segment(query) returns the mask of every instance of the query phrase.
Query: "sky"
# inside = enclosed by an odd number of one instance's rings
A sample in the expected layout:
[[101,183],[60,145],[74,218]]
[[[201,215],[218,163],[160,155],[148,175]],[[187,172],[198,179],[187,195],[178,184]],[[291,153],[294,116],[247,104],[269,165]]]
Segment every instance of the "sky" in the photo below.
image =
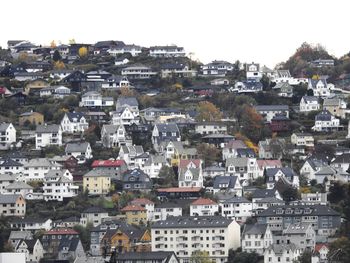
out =
[[193,57],[198,58],[202,63],[207,63],[215,59],[220,60],[248,62],[255,62],[272,68],[278,63],[287,60],[304,41],[313,44],[321,43],[332,55],[339,57],[350,51],[348,12],[350,5],[350,1],[344,0],[238,0],[125,0],[61,0],[57,1],[41,0],[1,0],[1,17],[3,22],[0,31],[0,46],[6,47],[7,40],[23,39],[31,41],[36,44],[49,45],[51,41],[66,43],[73,38],[78,42],[93,43],[102,40],[121,40],[128,44],[135,44],[147,47],[154,45],[167,45],[174,44],[184,47],[187,53],[194,53]]

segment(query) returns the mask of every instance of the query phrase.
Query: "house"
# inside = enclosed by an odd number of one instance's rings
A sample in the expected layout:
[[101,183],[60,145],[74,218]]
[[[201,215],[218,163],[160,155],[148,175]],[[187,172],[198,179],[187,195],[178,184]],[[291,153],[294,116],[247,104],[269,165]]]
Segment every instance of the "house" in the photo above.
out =
[[178,258],[174,252],[164,252],[160,251],[158,252],[128,252],[121,254],[117,254],[115,258],[115,262],[118,263],[127,263],[131,262],[140,263],[146,263],[150,262],[155,263],[162,263],[166,262],[175,263],[180,263],[179,259]]
[[58,146],[62,146],[62,130],[60,125],[53,124],[51,125],[43,124],[45,125],[40,125],[36,127],[35,138],[36,145],[36,149],[38,150],[45,147],[54,145]]
[[144,224],[147,222],[147,212],[145,208],[138,205],[128,205],[120,210],[120,211],[126,215],[126,220],[128,224],[133,224],[137,225]]
[[202,142],[207,143],[213,145],[218,148],[224,148],[226,144],[234,139],[235,137],[231,135],[223,134],[212,134],[202,137]]
[[77,133],[81,132],[82,133],[88,129],[89,125],[86,118],[84,113],[76,112],[66,112],[61,122],[61,126],[63,134],[64,133]]
[[314,147],[314,138],[311,134],[307,133],[293,133],[291,136],[291,143],[296,146],[313,147]]
[[291,98],[293,95],[293,86],[286,82],[278,82],[273,88],[274,90],[278,90],[277,91],[278,96],[282,97]]
[[247,219],[248,218],[252,216],[252,202],[241,196],[236,196],[221,202],[220,201],[221,215],[224,217],[229,218],[236,221],[237,222],[241,223],[245,223]]
[[147,174],[148,174],[150,178],[158,178],[159,173],[162,167],[164,166],[168,166],[168,164],[164,156],[162,155],[151,155],[153,154],[149,155],[147,159],[139,168]]
[[272,132],[285,132],[290,130],[290,124],[291,120],[284,115],[280,114],[276,114],[271,120],[271,121],[269,126]]
[[102,126],[101,133],[101,139],[103,146],[107,148],[111,148],[123,146],[129,144],[130,142],[127,138],[126,132],[124,126],[120,124],[121,125],[108,125],[106,124]]
[[40,125],[44,124],[44,115],[40,113],[31,111],[29,112],[25,112],[20,115],[19,120],[19,124],[20,126],[24,126],[29,124],[36,125]]
[[234,158],[228,158],[226,161],[226,173],[232,176],[236,176],[241,180],[253,180],[254,178],[254,170],[256,166],[256,159],[254,158],[241,157],[238,157]]
[[254,208],[254,205],[257,201],[262,200],[266,198],[276,198],[280,200],[282,200],[282,198],[277,189],[261,189],[257,188],[251,193],[253,206]]
[[312,257],[312,263],[321,263],[328,262],[329,256],[328,258],[329,249],[328,244],[318,243],[315,246]]
[[112,47],[106,51],[112,56],[116,56],[120,54],[127,54],[129,53],[133,57],[137,56],[142,53],[142,49],[141,46],[140,46],[132,44],[130,45],[119,45],[121,46]]
[[265,177],[267,188],[268,189],[273,189],[281,177],[285,179],[285,183],[286,182],[293,187],[298,188],[299,188],[299,177],[291,168],[287,167],[282,167],[280,168],[267,168],[265,171]]
[[6,150],[10,148],[11,144],[16,142],[16,130],[12,123],[0,123],[0,150]]
[[292,262],[298,260],[299,256],[302,254],[302,250],[298,248],[295,244],[282,244],[276,245],[278,244],[272,244],[265,250],[264,255],[264,263],[269,263],[288,262]]
[[[198,158],[197,149],[195,148],[183,148],[181,142],[169,142],[166,148],[166,151],[165,155],[170,162],[171,166],[179,166],[181,162],[187,160],[187,161],[192,160],[194,160]],[[170,154],[171,144],[175,145],[174,146],[174,154]]]
[[178,180],[179,184],[179,187],[187,187],[191,188],[196,187],[202,188],[203,186],[203,177],[202,172],[200,168],[190,168],[186,169],[181,169],[179,172]]
[[308,90],[312,90],[314,96],[319,97],[326,98],[330,96],[330,89],[332,85],[328,84],[325,78],[320,78],[322,79],[309,79],[308,82]]
[[177,63],[169,63],[161,65],[161,68],[160,73],[162,78],[171,78],[175,77],[180,78],[191,78],[196,76],[197,75],[197,71],[195,70],[191,70],[188,65]]
[[113,63],[117,66],[121,66],[129,63],[131,61],[127,58],[126,58],[120,57],[122,58],[115,58],[115,63]]
[[127,165],[125,161],[123,160],[94,160],[92,164],[91,163],[91,168],[96,170],[100,170],[107,171],[105,170],[111,171],[115,171],[117,175],[117,177],[121,178],[121,174],[125,172],[127,169]]
[[95,91],[89,91],[82,95],[81,101],[79,106],[82,107],[96,108],[97,107],[111,107],[114,105],[114,101],[112,97],[104,97],[99,93]]
[[86,227],[89,223],[90,223],[95,227],[101,224],[104,219],[108,218],[108,212],[104,209],[100,207],[98,207],[94,206],[96,207],[91,207],[84,210],[81,214],[80,220],[80,224]]
[[167,141],[181,141],[181,137],[180,132],[178,126],[174,123],[162,123],[158,124],[155,124],[152,133],[152,143],[155,150],[159,150],[159,146],[162,142]]
[[320,110],[321,106],[319,100],[319,98],[315,96],[303,96],[300,101],[299,108],[301,113],[302,112],[307,112],[316,111]]
[[58,254],[57,256],[58,260],[72,260],[76,261],[77,259],[81,260],[85,260],[86,255],[81,241],[79,237],[75,237],[71,238],[69,237],[61,238],[58,249]]
[[54,70],[50,71],[50,78],[54,79],[59,81],[65,78],[70,75],[70,74],[74,72],[74,70],[68,69],[61,69],[57,70]]
[[120,150],[118,156],[119,159],[124,160],[127,165],[128,168],[131,169],[135,168],[135,158],[143,154],[144,152],[143,148],[141,145],[137,145],[129,146],[124,145],[120,147]]
[[246,66],[246,78],[254,80],[258,82],[262,77],[262,72],[260,70],[260,65],[256,63],[252,62],[253,63],[247,63]]
[[175,45],[170,45],[172,46],[151,46],[149,50],[149,55],[152,57],[183,57],[185,56],[185,52],[183,47],[179,47]]
[[[153,216],[152,221],[166,220],[169,217],[178,217],[183,215],[183,210],[184,204],[188,205],[188,200],[175,200],[171,202],[168,201],[160,203],[155,205],[154,213]],[[186,201],[185,203],[179,201]]]
[[142,65],[134,65],[122,69],[121,74],[129,79],[135,80],[150,79],[157,75],[158,73],[154,71],[149,67]]
[[255,178],[263,177],[264,175],[265,169],[270,168],[281,168],[282,166],[282,164],[280,160],[267,160],[263,159],[261,160],[257,160],[256,163],[257,166],[255,170]]
[[151,225],[152,251],[174,251],[179,258],[181,262],[185,262],[190,259],[194,251],[200,250],[203,246],[208,253],[210,261],[218,263],[223,261],[227,261],[228,255],[228,250],[240,248],[240,227],[236,222],[220,216],[198,217],[170,217],[163,221],[157,221]]
[[149,221],[153,220],[154,216],[155,208],[155,203],[150,200],[146,198],[135,198],[137,199],[133,199],[130,203],[130,205],[135,205],[140,206],[146,209],[147,219],[147,221]]
[[12,159],[8,158],[5,157],[4,159],[0,160],[0,174],[18,174],[23,172],[23,164]]
[[328,131],[335,131],[339,130],[340,127],[341,129],[340,120],[336,118],[327,110],[323,110],[315,116],[315,124],[312,128],[313,131],[319,131],[317,132]]
[[216,122],[200,122],[195,124],[195,133],[203,135],[212,134],[226,134],[227,132],[227,125],[223,123],[219,122],[215,123]]
[[221,193],[232,193],[237,196],[242,196],[242,185],[241,185],[238,177],[236,176],[217,176],[214,178],[213,187],[213,193],[215,194],[220,192]]
[[281,138],[276,138],[270,139],[268,138],[264,140],[266,141],[259,141],[258,145],[259,149],[259,158],[262,159],[278,159],[278,160],[282,159],[285,149],[285,140]]
[[279,198],[281,198],[279,195],[278,198],[270,195],[274,195],[274,191],[266,192],[266,191],[261,193],[267,193],[266,197],[258,198],[258,197],[257,193],[254,193],[254,198],[252,204],[252,215],[255,216],[259,214],[261,212],[267,209],[272,206],[281,206],[285,205],[285,202]]
[[218,215],[219,211],[219,205],[215,202],[213,200],[206,198],[199,198],[190,204],[190,216],[211,216]]
[[231,63],[224,61],[219,61],[215,60],[210,63],[202,66],[201,65],[202,75],[205,76],[210,76],[225,77],[228,72],[233,70],[234,68],[234,67]]
[[334,160],[333,159],[330,165],[334,168],[340,170],[344,172],[348,171],[350,166],[350,154],[341,154],[343,155],[336,156]]
[[210,80],[210,85],[219,86],[226,86],[230,84],[230,81],[226,78],[219,78],[215,79],[211,81]]
[[307,250],[309,251],[313,251],[315,247],[316,239],[316,234],[311,223],[293,223],[289,225],[288,224],[287,228],[282,231],[282,236],[276,238],[276,242],[280,241],[280,242],[288,244],[294,244],[303,251]]
[[84,191],[88,191],[89,195],[105,195],[109,193],[111,189],[111,181],[112,177],[111,174],[103,170],[97,170],[93,169],[95,170],[91,170],[83,176],[83,187]]
[[10,216],[25,216],[26,210],[26,202],[22,195],[14,194],[0,194],[0,215],[5,217]]
[[327,193],[321,193],[317,192],[315,193],[302,193],[301,196],[301,200],[298,200],[299,203],[307,204],[312,205],[318,204],[322,205],[326,205],[328,204],[327,197]]
[[23,239],[14,247],[14,251],[17,253],[25,253],[26,258],[26,262],[39,262],[44,256],[44,250],[42,245],[39,239]]
[[26,231],[24,230],[20,231],[12,230],[10,233],[9,239],[8,240],[11,244],[14,249],[20,241],[23,240],[29,240],[33,239],[33,235],[31,231]]
[[23,165],[24,169],[23,174],[23,178],[18,178],[26,182],[31,181],[39,181],[37,180],[43,181],[45,177],[46,174],[51,170],[60,170],[62,167],[62,165],[50,161],[49,159],[45,158],[33,158]]
[[258,105],[254,107],[257,113],[258,113],[263,116],[266,122],[271,122],[272,119],[277,115],[283,115],[288,118],[289,118],[289,109],[288,105]]
[[32,232],[40,230],[45,230],[47,231],[51,229],[53,224],[52,220],[47,218],[39,218],[21,217],[17,217],[19,218],[15,218],[11,219],[10,224],[11,229],[17,229],[23,231],[30,231]]
[[333,114],[335,116],[340,118],[344,118],[346,117],[347,109],[347,104],[343,99],[337,98],[325,98],[323,104],[323,110],[326,110]]
[[225,173],[226,169],[224,167],[214,166],[210,166],[203,169],[203,177],[206,178],[215,178],[217,176],[223,176]]
[[129,87],[130,85],[130,83],[127,77],[125,76],[123,76],[113,75],[109,77],[101,84],[101,88],[104,89],[119,89],[123,87]]
[[245,143],[241,140],[231,140],[224,146],[222,150],[223,160],[227,160],[229,158],[233,157],[237,157],[238,153],[238,149],[246,149],[248,148]]
[[259,82],[255,81],[248,80],[246,81],[237,81],[234,86],[234,88],[230,88],[229,91],[234,92],[236,92],[240,94],[243,93],[257,93],[263,91],[263,87],[262,83],[258,81]]
[[95,122],[99,124],[102,124],[107,123],[108,118],[106,113],[102,111],[87,111],[89,112],[85,112],[85,116],[87,121],[90,122]]
[[83,82],[86,82],[87,79],[85,74],[80,71],[76,70],[75,70],[67,76],[62,79],[61,78],[61,83],[69,85],[72,89],[76,91],[80,91],[81,87]]
[[139,122],[139,113],[138,102],[135,97],[125,97],[123,96],[118,98],[116,105],[116,111],[112,112],[111,111],[112,119],[112,123],[115,124],[130,125],[134,123],[138,124]]
[[73,183],[73,177],[69,170],[50,170],[45,176],[42,189],[43,189],[43,195],[45,201],[53,200],[58,201],[63,201],[67,198],[71,198],[77,196],[79,187]]
[[306,205],[287,205],[283,206],[272,206],[257,215],[257,224],[268,224],[272,231],[281,231],[287,228],[289,224],[298,223],[308,223],[313,224],[313,227],[317,235],[324,236],[328,236],[334,234],[338,228],[340,224],[341,219],[340,214],[329,207],[324,205],[316,205],[312,206]]
[[122,176],[123,190],[128,191],[143,191],[147,192],[151,190],[152,188],[152,182],[148,174],[144,173],[142,170],[138,169],[133,169],[133,170],[125,172]]
[[323,167],[328,166],[328,165],[325,161],[316,159],[317,158],[308,158],[304,163],[299,172],[300,174],[300,175],[304,176],[310,181],[316,179],[316,178],[315,174],[320,171]]
[[[31,193],[32,195],[33,191],[33,187],[29,185],[24,182],[19,181],[15,181],[7,186],[5,188],[4,194],[11,194],[22,195],[26,200],[27,195]],[[0,177],[2,177],[1,175]]]
[[246,224],[244,227],[242,234],[242,250],[243,252],[252,253],[254,252],[262,256],[264,252],[269,246],[273,244],[273,235],[270,229],[267,225],[250,224]]
[[65,149],[65,154],[71,156],[75,157],[78,161],[78,163],[84,163],[85,161],[93,158],[92,151],[92,149],[89,142],[80,142],[76,143],[72,142],[71,143],[67,143]]

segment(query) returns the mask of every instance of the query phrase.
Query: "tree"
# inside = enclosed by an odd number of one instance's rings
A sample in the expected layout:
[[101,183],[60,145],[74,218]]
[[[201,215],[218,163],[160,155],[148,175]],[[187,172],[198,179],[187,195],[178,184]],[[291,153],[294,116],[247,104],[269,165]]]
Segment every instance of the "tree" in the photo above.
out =
[[212,262],[209,257],[209,253],[210,252],[206,251],[197,250],[192,253],[190,261],[192,263],[210,263]]
[[160,179],[163,181],[161,182],[162,186],[170,187],[178,185],[177,184],[177,182],[175,174],[173,168],[163,165],[159,172],[159,179]]
[[54,68],[58,70],[64,69],[65,67],[65,66],[64,62],[60,61],[56,61],[54,64]]
[[311,263],[311,260],[312,254],[310,250],[306,250],[298,257],[297,262],[300,263]]
[[221,151],[217,149],[214,145],[210,145],[205,143],[201,143],[197,145],[197,149],[198,157],[204,161],[205,166],[209,166],[214,162],[220,160],[220,157]]
[[53,61],[56,62],[61,60],[62,59],[61,55],[58,50],[55,50],[53,54]]
[[90,230],[91,230],[93,226],[92,223],[89,222],[85,227],[81,225],[76,225],[72,228],[79,233],[79,236],[83,246],[86,251],[90,249]]
[[50,46],[52,49],[56,48],[56,44],[54,40],[52,40],[50,44]]
[[207,101],[203,101],[198,103],[198,110],[197,121],[217,121],[221,120],[222,116],[222,114],[218,108],[212,103]]
[[230,263],[258,263],[259,261],[259,255],[255,252],[250,253],[246,252],[240,252],[236,253],[232,253],[228,261]]
[[83,46],[84,47],[80,47],[78,51],[79,56],[80,58],[84,58],[87,57],[88,53],[88,49],[87,48]]
[[336,260],[337,263],[345,263],[349,262],[350,254],[350,242],[349,238],[343,236],[337,239],[333,242],[330,244],[328,256],[329,262],[334,262],[330,260]]

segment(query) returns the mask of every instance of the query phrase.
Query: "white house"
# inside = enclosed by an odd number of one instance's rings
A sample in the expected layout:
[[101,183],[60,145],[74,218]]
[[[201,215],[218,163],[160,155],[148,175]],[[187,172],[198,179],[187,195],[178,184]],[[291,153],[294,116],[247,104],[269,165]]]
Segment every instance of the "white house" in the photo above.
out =
[[135,123],[136,124],[140,123],[139,122],[139,117],[134,115],[136,114],[134,113],[136,112],[132,111],[131,107],[127,106],[121,106],[123,107],[119,107],[114,111],[110,113],[112,117],[112,124],[116,125],[120,124],[124,125],[129,126]]
[[222,216],[225,217],[232,219],[238,222],[242,223],[246,222],[247,218],[251,217],[252,215],[252,202],[248,200],[244,197],[237,196],[224,201],[224,202],[220,203],[221,211]]
[[14,182],[5,187],[5,191],[4,194],[19,194],[26,198],[27,194],[32,194],[33,192],[33,187],[29,185],[24,182],[20,181],[15,181],[17,182]]
[[213,200],[206,198],[199,198],[190,204],[190,215],[193,216],[211,216],[218,215],[219,211],[219,207],[218,203],[214,202]]
[[0,126],[0,150],[2,149],[4,150],[9,149],[11,144],[16,142],[16,130],[12,123],[1,123]]
[[225,76],[228,72],[233,70],[234,66],[230,63],[225,61],[219,61],[215,60],[210,63],[201,66],[202,74],[205,76],[214,76],[221,77]]
[[100,207],[95,206],[86,209],[81,213],[80,222],[80,224],[86,227],[88,223],[90,223],[94,226],[92,227],[96,227],[102,223],[104,219],[108,218],[109,217],[108,212],[104,209]]
[[5,159],[0,160],[0,174],[15,174],[22,173],[23,171],[23,164],[12,159],[8,158],[3,158]]
[[216,122],[218,123],[212,122],[199,122],[195,124],[195,133],[203,135],[214,134],[226,134],[227,132],[227,125],[221,122]]
[[80,142],[76,143],[72,142],[66,144],[65,151],[66,155],[70,155],[75,157],[78,161],[78,163],[84,163],[86,160],[91,159],[93,158],[92,151],[92,149],[89,142]]
[[314,96],[303,96],[301,99],[299,106],[300,112],[307,112],[320,110],[321,106],[318,97]]
[[314,147],[314,138],[311,134],[307,133],[293,133],[291,136],[291,143],[297,146]]
[[60,125],[56,125],[56,124],[49,125],[45,124],[46,125],[40,125],[36,127],[35,139],[36,145],[36,149],[40,149],[40,148],[54,145],[59,146],[63,145],[62,144],[62,129]]
[[266,249],[264,253],[264,263],[273,263],[288,262],[292,262],[298,260],[298,257],[302,254],[302,250],[299,248],[294,244],[282,244],[276,245],[278,244],[273,244]]
[[109,107],[113,106],[114,102],[113,98],[111,97],[104,97],[99,93],[95,91],[89,91],[82,95],[81,101],[80,104],[81,107]]
[[242,196],[242,189],[243,189],[238,177],[236,176],[217,176],[214,178],[213,187],[213,192],[214,194],[219,193],[232,193],[237,196]]
[[202,172],[200,168],[190,168],[186,169],[181,169],[179,175],[178,181],[179,183],[179,187],[203,187],[203,177]]
[[74,133],[79,132],[83,133],[84,131],[88,129],[89,125],[86,118],[84,114],[79,112],[68,112],[67,114],[66,112],[61,122],[61,126],[63,133]]
[[328,166],[328,164],[316,159],[308,158],[300,169],[299,171],[300,175],[305,176],[308,180],[312,180],[316,179],[316,178],[315,174],[320,171],[323,167]]
[[130,83],[127,77],[126,76],[122,76],[112,75],[112,76],[108,78],[102,83],[101,88],[104,89],[118,89],[124,87],[129,87],[130,85]]
[[324,110],[315,116],[315,124],[312,128],[313,131],[320,131],[318,132],[325,131],[336,131],[341,127],[340,125],[340,121],[339,119],[334,117],[328,110]]
[[170,45],[172,46],[154,46],[150,47],[149,54],[152,57],[183,57],[185,56],[185,52],[183,47],[179,47],[175,45]]
[[237,157],[238,153],[238,149],[246,149],[248,148],[245,143],[241,140],[232,140],[225,144],[225,145],[222,151],[223,160],[227,160],[229,158],[233,157]]
[[28,262],[39,262],[44,256],[44,249],[39,239],[22,239],[13,250],[17,253],[25,253],[25,261]]
[[130,143],[127,139],[127,137],[125,129],[123,125],[103,125],[103,126],[101,130],[101,140],[104,147],[110,148],[117,147],[129,144]]
[[327,83],[326,79],[322,78],[320,79],[309,79],[308,82],[308,90],[312,90],[314,96],[319,97],[325,98],[330,96],[330,90],[333,85]]
[[153,155],[151,154],[145,162],[140,168],[143,171],[151,177],[149,178],[158,178],[159,173],[162,167],[166,165],[168,165],[166,160],[164,156],[162,155]]
[[262,77],[262,72],[260,70],[260,65],[256,63],[252,62],[253,63],[247,63],[246,66],[246,78],[249,79],[253,79],[257,81],[259,81]]
[[229,219],[219,216],[213,216],[209,217],[170,217],[163,221],[157,221],[151,225],[152,251],[174,251],[179,259],[181,263],[189,262],[194,251],[203,250],[208,251],[210,261],[217,263],[226,262],[228,258],[228,253],[230,249],[234,250],[241,246],[240,233],[240,227],[238,223]]
[[289,118],[289,109],[288,105],[258,105],[254,107],[257,112],[264,117],[264,118],[267,122],[271,122],[272,119],[277,115],[283,115],[288,118]]
[[152,220],[153,221],[167,220],[168,217],[181,217],[183,212],[183,207],[182,209],[183,204],[182,203],[164,202],[163,203],[157,204],[155,206],[154,212]]
[[145,153],[142,146],[140,145],[122,145],[120,148],[118,156],[118,159],[120,159],[124,160],[127,165],[129,169],[131,169],[135,168],[135,158]]
[[107,50],[108,51],[106,52],[112,56],[116,56],[120,54],[124,54],[128,53],[132,56],[134,57],[139,55],[142,51],[142,48],[139,46],[132,44],[130,45],[124,45],[113,47]]
[[250,224],[246,224],[243,231],[242,236],[242,251],[245,252],[252,253],[254,252],[262,256],[264,252],[269,246],[273,244],[273,235],[268,225],[262,225],[256,224],[252,225]]
[[37,158],[33,159],[30,159],[28,163],[24,164],[24,167],[23,178],[18,179],[26,182],[31,181],[39,181],[37,180],[43,181],[45,177],[46,174],[51,170],[60,170],[62,167],[62,165],[49,161],[49,159],[45,158]]
[[48,171],[46,175],[45,174],[43,189],[44,193],[43,193],[45,201],[53,200],[58,201],[62,201],[66,198],[71,198],[77,195],[78,190],[79,186],[74,185],[73,181],[73,177],[71,173],[67,170],[52,170]]
[[127,67],[123,69],[122,68],[121,74],[128,77],[128,79],[149,79],[157,75],[158,73],[154,71],[149,67],[142,65],[134,65],[132,66]]
[[233,176],[237,176],[240,180],[252,180],[256,178],[257,176],[257,171],[256,158],[238,157],[234,158],[228,158],[226,161],[226,173]]

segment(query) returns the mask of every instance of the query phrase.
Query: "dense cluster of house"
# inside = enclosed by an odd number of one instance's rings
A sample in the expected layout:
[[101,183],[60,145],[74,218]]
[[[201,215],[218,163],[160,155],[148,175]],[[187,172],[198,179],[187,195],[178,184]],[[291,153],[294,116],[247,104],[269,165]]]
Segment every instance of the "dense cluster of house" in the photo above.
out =
[[[144,54],[155,59],[186,57],[185,49],[175,46],[156,46],[146,49],[136,45],[128,45],[120,41],[102,41],[93,45],[75,44],[46,48],[37,46],[27,41],[8,41],[9,47],[14,57],[24,53],[33,58],[51,56],[57,51],[67,64],[73,64],[79,56],[79,49],[84,46],[93,56],[114,55],[116,66],[120,67],[120,76],[102,69],[85,72],[71,69],[54,70],[46,60],[14,65],[4,63],[0,68],[0,75],[15,79],[24,85],[21,91],[0,88],[3,99],[15,98],[23,104],[30,96],[61,98],[80,95],[80,106],[66,112],[58,123],[46,123],[43,114],[33,111],[24,112],[18,118],[18,123],[0,123],[0,215],[10,218],[11,233],[9,241],[15,252],[24,253],[26,261],[38,262],[44,258],[85,262],[92,257],[99,263],[108,258],[113,262],[174,262],[189,263],[196,252],[205,250],[212,262],[227,262],[229,251],[240,248],[245,252],[254,252],[265,258],[264,262],[294,262],[306,249],[312,252],[314,262],[326,262],[331,238],[341,226],[341,215],[330,207],[327,198],[327,190],[336,181],[349,182],[350,148],[337,149],[335,159],[313,154],[312,150],[318,142],[315,133],[341,130],[348,113],[346,99],[335,94],[336,88],[323,77],[315,79],[295,78],[286,70],[271,70],[256,63],[237,65],[224,61],[213,61],[197,70],[183,64],[164,64],[157,71],[148,66],[129,63],[132,58]],[[277,133],[290,131],[292,112],[302,115],[317,111],[310,134],[302,130],[287,137],[264,138],[254,147],[246,141],[229,134],[229,124],[224,121],[196,121],[193,112],[179,108],[141,107],[136,96],[120,96],[116,99],[104,95],[103,90],[117,90],[124,87],[134,88],[133,84],[140,80],[148,80],[156,76],[163,78],[175,77],[192,78],[200,75],[210,80],[210,86],[190,87],[193,93],[202,96],[210,96],[217,87],[225,87],[227,92],[245,94],[263,92],[261,80],[264,75],[276,84],[273,88],[280,97],[292,98],[295,85],[306,84],[309,95],[305,94],[296,108],[285,105],[255,105],[254,110],[261,115],[272,131]],[[56,220],[52,218],[34,218],[26,216],[27,204],[36,200],[64,202],[85,191],[90,197],[105,197],[117,192],[154,193],[155,199],[139,197],[127,202],[117,215],[101,207],[94,206],[82,211],[80,216]],[[200,157],[197,148],[190,145],[183,135],[185,131],[199,136],[201,141],[220,150],[222,158],[219,163],[208,165]],[[92,122],[100,126],[100,137],[97,144],[104,149],[118,149],[118,154],[102,160],[94,157],[97,153],[83,135],[91,128]],[[286,201],[281,193],[287,188],[300,190],[302,178],[325,186],[325,193],[302,193],[300,199]],[[64,154],[40,157],[19,150],[24,142],[32,140],[34,153],[52,146],[64,147]],[[172,168],[176,175],[176,187],[160,187],[157,183],[164,168]],[[89,251],[84,247],[77,231],[73,230],[75,225],[91,226]],[[298,172],[282,161],[286,155],[298,155],[304,163]],[[226,77],[236,67],[245,70],[247,80],[231,83]],[[150,142],[153,149],[145,149],[143,145],[135,143],[134,137]],[[315,61],[315,67],[330,66],[330,61]],[[39,238],[34,234],[43,230],[43,235]],[[36,129],[21,129],[29,124]],[[264,186],[254,184],[262,179]],[[39,181],[39,187],[31,186]]]

